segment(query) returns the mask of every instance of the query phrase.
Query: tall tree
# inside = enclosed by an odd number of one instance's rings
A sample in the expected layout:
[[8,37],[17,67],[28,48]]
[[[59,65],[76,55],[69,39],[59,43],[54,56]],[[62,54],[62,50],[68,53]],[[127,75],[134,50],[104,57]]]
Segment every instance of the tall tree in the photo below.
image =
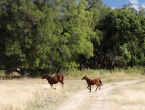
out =
[[[5,15],[4,17],[4,13],[1,17],[1,20],[3,20],[3,28],[1,25],[1,30],[3,29],[4,30],[2,36],[3,50],[2,50],[4,54],[2,60],[6,60],[4,61],[0,61],[5,63],[5,68],[14,67],[18,66],[22,68],[27,68],[31,69],[38,68],[48,68],[50,61],[51,60],[46,60],[48,53],[53,46],[57,41],[57,37],[53,34],[55,31],[55,24],[53,20],[53,14],[54,14],[50,8],[45,4],[41,5],[37,4],[33,4],[35,3],[31,1],[20,0],[16,1],[9,1],[9,0],[4,4],[3,2],[3,4]],[[5,17],[5,19],[2,18]]]
[[64,13],[62,21],[63,31],[61,38],[66,39],[64,45],[69,49],[67,49],[70,54],[69,54],[71,59],[77,60],[78,58],[78,62],[81,64],[82,63],[80,57],[80,55],[82,55],[87,58],[93,56],[93,44],[91,42],[91,37],[95,34],[90,26],[90,25],[92,21],[92,17],[88,10],[87,12],[86,9],[87,5],[88,6],[87,2],[83,1],[85,0],[80,0],[80,2],[78,3],[75,1],[71,2],[71,4],[68,4],[68,3],[65,5],[63,5],[67,7],[64,9]]
[[144,39],[144,34],[143,36],[144,31],[144,27],[141,22],[145,21],[138,16],[137,16],[129,10],[123,9],[114,9],[102,22],[102,31],[105,31],[106,33],[106,34],[103,40],[103,44],[106,60],[109,61],[108,64],[109,65],[113,66],[126,67],[129,65],[139,65],[139,60],[141,56],[140,56],[142,40]]
[[85,9],[88,10],[90,12],[92,17],[91,20],[92,21],[90,27],[94,31],[95,35],[92,36],[91,41],[93,43],[94,53],[93,51],[94,55],[94,56],[89,59],[89,67],[92,68],[100,68],[100,64],[102,64],[104,59],[103,55],[104,56],[102,49],[102,45],[100,45],[103,39],[103,32],[99,30],[100,26],[99,28],[100,24],[99,26],[101,20],[105,18],[105,16],[109,14],[111,10],[111,8],[105,5],[104,5],[102,0],[86,0],[88,3],[88,7]]

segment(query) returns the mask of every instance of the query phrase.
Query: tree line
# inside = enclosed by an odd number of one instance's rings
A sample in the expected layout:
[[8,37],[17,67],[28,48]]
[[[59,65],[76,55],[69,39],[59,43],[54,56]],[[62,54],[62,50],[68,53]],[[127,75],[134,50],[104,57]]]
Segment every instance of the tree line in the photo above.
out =
[[26,72],[32,73],[34,76],[45,72],[50,73],[57,73],[62,70],[69,70],[78,69],[82,70],[83,68],[98,69],[126,68],[130,66],[145,66],[145,8],[141,7],[137,10],[133,8],[131,3],[126,4],[121,8],[112,9],[108,6],[104,4],[102,0],[4,0],[0,2],[0,54],[0,69],[5,70],[10,70],[10,68],[14,68],[15,71],[19,67],[23,75]]

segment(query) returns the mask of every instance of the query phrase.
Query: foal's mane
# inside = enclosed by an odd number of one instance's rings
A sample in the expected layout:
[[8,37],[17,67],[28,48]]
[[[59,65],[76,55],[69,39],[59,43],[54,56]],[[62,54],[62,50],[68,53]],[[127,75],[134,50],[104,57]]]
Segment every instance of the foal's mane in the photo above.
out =
[[86,78],[86,79],[90,79],[87,75]]

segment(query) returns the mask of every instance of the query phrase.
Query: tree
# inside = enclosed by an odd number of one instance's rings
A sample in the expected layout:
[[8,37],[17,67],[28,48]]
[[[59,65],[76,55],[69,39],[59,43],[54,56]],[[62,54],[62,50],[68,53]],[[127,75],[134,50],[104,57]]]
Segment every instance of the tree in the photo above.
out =
[[[3,20],[3,23],[1,27],[1,31],[2,29],[4,30],[2,36],[1,45],[3,45],[3,59],[1,59],[6,61],[2,61],[5,69],[12,67],[16,67],[18,66],[21,68],[27,68],[31,70],[35,70],[35,68],[48,68],[50,61],[51,60],[46,60],[48,54],[53,46],[53,44],[58,41],[57,40],[56,36],[52,36],[55,31],[55,23],[53,22],[53,18],[52,14],[53,14],[47,5],[42,5],[41,7],[33,3],[32,1],[19,0],[17,1],[7,1],[6,4],[3,4],[5,15],[4,17],[4,13],[1,17],[1,20]],[[5,19],[2,18],[5,17]]]
[[103,65],[103,61],[104,59],[103,57],[104,55],[102,49],[102,45],[100,45],[103,39],[103,31],[98,30],[100,29],[100,25],[98,24],[102,24],[99,22],[106,17],[105,16],[109,14],[111,10],[111,8],[103,4],[102,0],[85,0],[88,2],[88,6],[86,10],[88,10],[91,14],[92,17],[91,20],[92,21],[90,27],[94,32],[95,34],[91,37],[91,41],[93,44],[94,52],[93,50],[94,56],[92,57],[88,60],[89,64],[89,67],[93,69],[98,68],[100,68],[100,64],[102,68]]
[[102,44],[104,49],[106,60],[109,62],[108,65],[122,67],[126,67],[130,65],[131,66],[135,65],[139,65],[140,53],[142,52],[141,45],[143,43],[141,43],[144,38],[144,34],[143,36],[144,31],[144,27],[142,24],[143,20],[144,21],[140,16],[136,16],[136,12],[135,14],[125,9],[115,9],[103,20],[102,21],[102,31],[105,31],[106,34],[103,40],[103,44]]
[[80,0],[80,2],[78,3],[75,1],[71,1],[63,4],[63,6],[61,9],[63,10],[62,17],[59,21],[60,21],[63,27],[63,31],[60,37],[61,46],[60,46],[59,50],[61,50],[61,53],[66,55],[63,56],[66,56],[69,62],[72,62],[78,60],[79,64],[80,62],[81,64],[80,57],[78,56],[83,55],[87,58],[93,56],[93,46],[90,40],[92,35],[95,34],[92,29],[89,25],[92,21],[91,20],[91,16],[89,12],[85,10],[88,5],[84,0]]

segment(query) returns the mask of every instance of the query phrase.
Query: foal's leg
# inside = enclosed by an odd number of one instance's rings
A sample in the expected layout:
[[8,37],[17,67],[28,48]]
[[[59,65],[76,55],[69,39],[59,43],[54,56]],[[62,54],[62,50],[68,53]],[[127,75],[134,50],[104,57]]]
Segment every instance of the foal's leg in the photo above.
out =
[[95,91],[97,91],[98,87],[98,84],[97,87]]
[[90,86],[88,85],[87,87],[90,91],[90,87],[89,89]]
[[97,88],[99,87],[99,90],[101,90],[101,85],[102,84],[98,83]]
[[88,92],[91,92],[91,84],[90,87],[90,91]]
[[95,91],[98,89],[98,86],[100,91],[101,87],[101,84],[96,84],[97,87]]
[[99,83],[99,90],[101,90],[101,85]]
[[89,86],[89,85],[87,87],[90,91]]
[[[91,85],[88,85],[87,87],[90,91],[88,92],[91,92]],[[90,88],[89,89],[89,87],[90,87]]]

